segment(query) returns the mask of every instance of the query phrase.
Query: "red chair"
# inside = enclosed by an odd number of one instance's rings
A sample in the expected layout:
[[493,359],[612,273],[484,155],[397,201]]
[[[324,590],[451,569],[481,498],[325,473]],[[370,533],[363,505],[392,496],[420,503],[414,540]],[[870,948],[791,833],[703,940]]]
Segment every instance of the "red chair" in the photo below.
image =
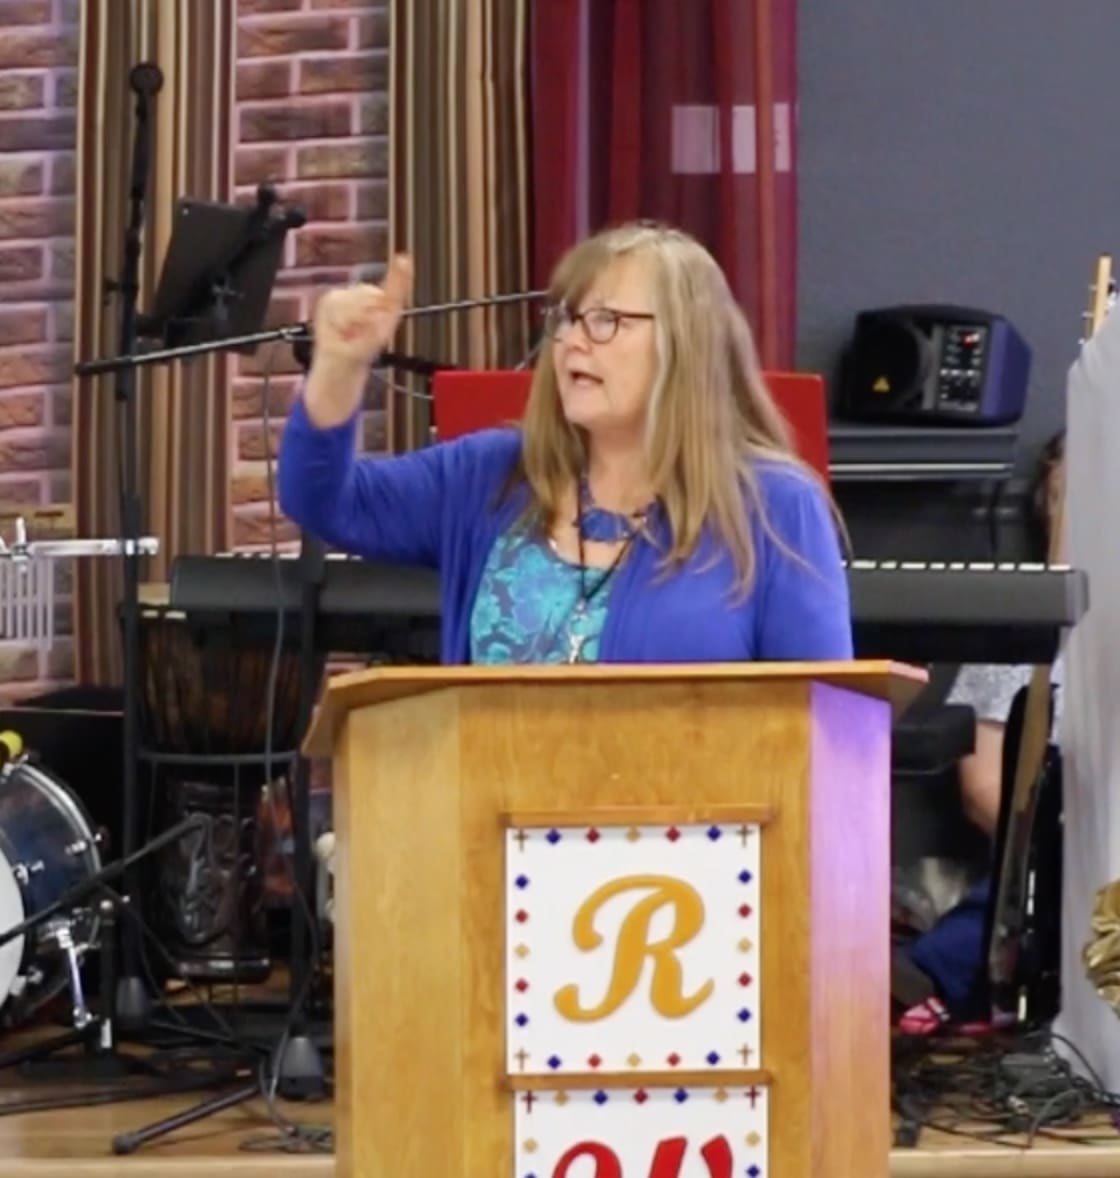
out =
[[[434,422],[437,438],[449,440],[480,429],[510,424],[521,419],[533,374],[527,370],[496,370],[492,371],[440,371],[434,375],[432,385]],[[827,481],[829,456],[827,417],[824,381],[819,375],[787,372],[767,372],[765,377],[772,394],[792,426],[799,455]]]

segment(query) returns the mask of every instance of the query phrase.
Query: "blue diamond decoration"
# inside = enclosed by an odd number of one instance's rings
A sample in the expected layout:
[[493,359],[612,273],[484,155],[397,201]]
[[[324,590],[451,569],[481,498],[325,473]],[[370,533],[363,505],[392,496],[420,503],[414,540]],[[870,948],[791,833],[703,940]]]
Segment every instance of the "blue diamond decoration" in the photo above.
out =
[[516,1024],[520,1027],[524,1027],[528,1024],[529,1020],[528,1016],[522,1013],[517,1015],[515,1019]]
[[745,1023],[750,1020],[751,1016],[750,1011],[744,1008],[738,1012],[737,1017],[740,1022]]
[[522,874],[515,879],[515,884],[519,889],[523,889],[528,886],[530,881],[526,876]]
[[606,1092],[602,1090],[598,1090],[595,1094],[593,1098],[595,1102],[601,1106],[607,1102],[609,1098]]
[[759,1178],[761,1171],[757,1165],[751,1165],[746,1171],[748,1178]]
[[550,1068],[555,1069],[561,1067],[562,1061],[557,1055],[552,1055],[547,1062]]
[[744,869],[739,873],[738,878],[741,883],[745,884],[749,884],[753,877],[749,870]]
[[705,1058],[710,1065],[714,1066],[719,1062],[720,1058],[717,1052],[711,1051]]
[[551,829],[548,833],[546,837],[550,844],[554,845],[560,841],[562,836],[556,829]]
[[721,836],[722,832],[718,826],[712,825],[707,832],[707,837],[714,842],[718,840]]
[[674,1098],[679,1104],[683,1104],[688,1098],[688,1093],[683,1089],[678,1089],[674,1094]]

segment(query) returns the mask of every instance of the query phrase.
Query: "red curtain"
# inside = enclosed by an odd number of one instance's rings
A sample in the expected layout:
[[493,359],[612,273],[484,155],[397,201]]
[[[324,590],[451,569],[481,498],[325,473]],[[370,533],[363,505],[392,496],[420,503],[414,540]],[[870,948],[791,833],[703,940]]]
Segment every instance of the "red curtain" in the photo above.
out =
[[533,85],[534,273],[540,286],[561,253],[584,234],[620,220],[640,217],[661,219],[692,232],[717,256],[755,329],[764,365],[772,369],[792,366],[795,324],[796,256],[796,0],[551,0],[533,5]]

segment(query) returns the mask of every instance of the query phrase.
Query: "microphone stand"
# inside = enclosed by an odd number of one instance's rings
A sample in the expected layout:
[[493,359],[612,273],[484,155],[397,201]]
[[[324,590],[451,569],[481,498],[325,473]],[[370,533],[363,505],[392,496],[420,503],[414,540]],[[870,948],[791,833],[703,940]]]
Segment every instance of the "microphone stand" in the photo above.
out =
[[[313,335],[311,323],[302,322],[253,333],[199,342],[195,344],[137,352],[123,352],[119,356],[78,363],[73,371],[80,376],[94,376],[179,360],[186,360],[214,352],[241,350],[273,342],[286,342],[294,346],[311,342]],[[548,295],[546,289],[429,305],[405,310],[401,318],[411,318],[478,309],[500,305],[541,299]],[[428,374],[454,365],[438,364],[392,353],[383,353],[375,362],[376,367],[399,367]]]
[[[290,803],[293,847],[292,866],[294,881],[290,945],[290,1019],[274,1064],[278,1095],[287,1099],[316,1099],[326,1094],[326,1076],[321,1055],[309,1031],[308,1003],[315,968],[313,931],[308,924],[313,919],[314,873],[312,855],[310,761],[300,754],[294,764]],[[318,687],[318,651],[317,623],[321,590],[325,576],[326,548],[322,541],[301,530],[297,572],[300,587],[299,690],[297,729],[303,733],[309,726]],[[380,358],[380,364],[431,378],[435,372],[452,367],[421,358],[387,353]],[[293,352],[306,375],[312,360],[312,337],[306,334],[293,343]]]
[[[141,530],[141,508],[138,486],[138,472],[135,365],[116,368],[116,401],[123,420],[123,480],[120,509],[124,547],[123,562],[124,579],[122,605],[124,678],[122,848],[126,863],[137,847],[139,818],[138,779],[139,755],[139,541]],[[106,286],[120,296],[119,351],[124,355],[134,354],[138,343],[137,314],[142,232],[151,156],[153,99],[163,86],[163,75],[157,64],[141,63],[131,69],[128,82],[135,95],[135,126],[129,196],[129,219],[125,234],[123,266],[119,278]],[[136,924],[129,922],[121,930],[121,967],[117,982],[116,1015],[124,1029],[143,1027],[150,1015],[150,998],[139,973],[140,941]],[[138,878],[130,866],[122,883],[125,898],[138,896]]]
[[[319,1052],[307,1032],[308,1020],[304,1007],[313,965],[308,959],[309,930],[302,926],[307,917],[297,896],[293,902],[292,1012],[289,1017],[284,1046],[274,1064],[279,1094],[292,1097],[316,1095],[326,1087]],[[290,343],[306,370],[314,340],[311,324],[303,322],[263,331],[144,351],[123,348],[118,356],[81,362],[73,369],[78,376],[132,373],[143,366],[189,359],[216,352],[244,350],[277,341]],[[301,557],[301,675],[300,720],[305,726],[309,719],[316,686],[314,679],[318,599],[324,572],[322,547],[305,535]],[[122,1134],[112,1141],[115,1154],[131,1153],[153,1139],[261,1095],[260,1077],[231,1092],[219,1095],[194,1108],[131,1133]],[[295,883],[311,906],[311,875],[309,763],[298,757],[292,801]],[[402,315],[407,318],[457,312],[542,299],[548,293],[544,289],[408,308]],[[371,367],[393,367],[427,377],[454,366],[402,354],[382,353]]]

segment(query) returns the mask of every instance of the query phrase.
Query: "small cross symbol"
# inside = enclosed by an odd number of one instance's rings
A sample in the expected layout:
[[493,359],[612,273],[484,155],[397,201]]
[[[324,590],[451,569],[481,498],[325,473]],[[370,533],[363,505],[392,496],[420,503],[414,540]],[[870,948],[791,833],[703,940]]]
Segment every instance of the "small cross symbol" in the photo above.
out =
[[739,1054],[744,1065],[744,1066],[748,1064],[750,1057],[752,1053],[752,1049],[744,1045],[739,1050]]
[[533,1105],[537,1099],[535,1095],[532,1091],[526,1091],[522,1097],[524,1106],[527,1111],[531,1112]]
[[746,825],[741,825],[738,831],[741,841],[742,846],[745,847],[752,832],[750,827]]
[[514,835],[514,839],[518,844],[519,848],[523,853],[524,849],[525,843],[529,836],[524,829],[518,829]]
[[753,1087],[747,1091],[746,1095],[750,1102],[752,1110],[755,1106],[757,1101],[761,1094],[757,1088]]
[[528,1053],[522,1048],[515,1053],[514,1059],[517,1059],[521,1071],[524,1071],[528,1057]]

